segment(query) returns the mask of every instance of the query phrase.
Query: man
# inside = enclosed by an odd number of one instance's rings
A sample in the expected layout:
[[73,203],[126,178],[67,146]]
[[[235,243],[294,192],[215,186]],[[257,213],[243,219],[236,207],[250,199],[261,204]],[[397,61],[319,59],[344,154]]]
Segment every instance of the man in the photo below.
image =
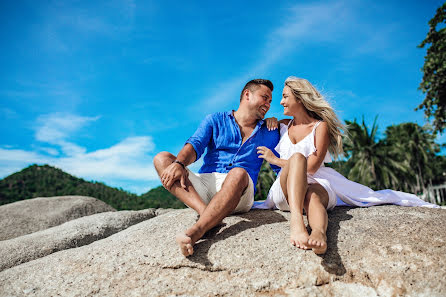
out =
[[[248,82],[241,92],[239,108],[235,111],[215,113],[207,116],[193,136],[188,139],[185,145],[176,157],[169,152],[161,152],[154,157],[154,164],[164,187],[189,207],[193,208],[199,215],[197,222],[183,233],[177,235],[176,240],[184,256],[193,255],[193,246],[207,231],[215,226],[231,213],[246,212],[250,210],[254,200],[255,186],[262,161],[257,155],[256,150],[257,146],[265,146],[272,149],[277,145],[279,138],[278,130],[269,131],[263,119],[270,107],[272,98],[273,84],[268,80],[256,79]],[[204,157],[203,164],[198,174],[192,173],[186,167],[200,158],[207,147],[207,152]]]

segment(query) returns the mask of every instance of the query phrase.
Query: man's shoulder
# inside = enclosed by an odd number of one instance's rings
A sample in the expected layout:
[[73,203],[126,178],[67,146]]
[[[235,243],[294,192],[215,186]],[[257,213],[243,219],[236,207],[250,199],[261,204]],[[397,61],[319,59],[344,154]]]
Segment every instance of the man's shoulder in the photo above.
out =
[[268,129],[266,125],[266,122],[264,122],[261,127],[261,131],[262,131],[261,135],[258,135],[261,137],[261,141],[270,143],[272,145],[276,144],[280,138],[280,134],[279,129],[269,130]]
[[214,113],[208,114],[205,119],[208,121],[211,121],[217,124],[222,121],[224,121],[228,119],[230,115],[230,112],[216,112]]
[[215,112],[208,115],[209,116],[213,117],[220,118],[226,117],[231,115],[231,112],[225,111],[218,111],[220,112]]

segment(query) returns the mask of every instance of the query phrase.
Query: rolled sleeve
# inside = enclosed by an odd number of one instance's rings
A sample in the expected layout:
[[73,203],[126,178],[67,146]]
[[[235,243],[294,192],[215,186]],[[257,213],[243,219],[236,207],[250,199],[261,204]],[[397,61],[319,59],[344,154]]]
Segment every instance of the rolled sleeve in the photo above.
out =
[[213,130],[213,126],[212,115],[208,115],[201,123],[196,132],[186,141],[186,145],[188,143],[192,145],[196,153],[196,160],[197,160],[201,157],[209,143],[210,139],[211,139]]

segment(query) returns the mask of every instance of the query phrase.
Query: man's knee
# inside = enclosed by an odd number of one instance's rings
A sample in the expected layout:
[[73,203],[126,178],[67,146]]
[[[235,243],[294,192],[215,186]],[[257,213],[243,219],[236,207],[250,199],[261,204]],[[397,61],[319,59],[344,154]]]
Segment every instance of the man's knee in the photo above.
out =
[[155,168],[159,169],[165,167],[171,163],[175,158],[175,156],[168,152],[164,151],[159,153],[154,157],[153,162]]
[[249,175],[246,170],[242,168],[237,167],[232,169],[231,169],[228,174],[228,176],[230,176],[239,182],[239,184],[243,185],[244,187],[248,186],[249,182]]

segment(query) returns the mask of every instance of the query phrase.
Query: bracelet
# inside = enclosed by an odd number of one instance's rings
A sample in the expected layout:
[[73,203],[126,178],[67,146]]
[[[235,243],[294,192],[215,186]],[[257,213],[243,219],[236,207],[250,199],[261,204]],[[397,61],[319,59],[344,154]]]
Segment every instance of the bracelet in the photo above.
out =
[[181,165],[183,168],[184,170],[186,166],[184,165],[185,164],[180,161],[176,160],[174,161],[173,162],[173,163],[177,163]]

